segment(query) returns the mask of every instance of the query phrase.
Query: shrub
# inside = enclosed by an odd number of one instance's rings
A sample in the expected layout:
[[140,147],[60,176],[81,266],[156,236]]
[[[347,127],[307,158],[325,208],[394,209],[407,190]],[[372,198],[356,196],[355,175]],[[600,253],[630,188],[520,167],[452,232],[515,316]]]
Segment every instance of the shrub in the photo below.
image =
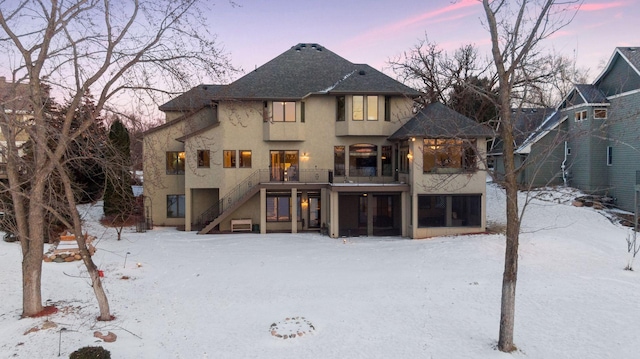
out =
[[70,359],[111,359],[110,352],[102,347],[94,347],[88,346],[79,349],[70,354]]

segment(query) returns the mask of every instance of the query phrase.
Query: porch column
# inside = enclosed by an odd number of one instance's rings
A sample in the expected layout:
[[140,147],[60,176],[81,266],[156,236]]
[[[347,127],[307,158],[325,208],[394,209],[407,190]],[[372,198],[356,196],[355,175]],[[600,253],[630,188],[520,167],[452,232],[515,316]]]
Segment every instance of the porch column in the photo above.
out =
[[193,213],[192,208],[192,193],[193,189],[187,189],[185,192],[185,230],[186,232],[191,231],[192,217]]
[[374,222],[373,224],[374,216],[373,210],[374,204],[374,199],[372,194],[371,193],[367,193],[367,236],[373,236],[373,232]]
[[410,212],[407,216],[408,205],[407,201],[409,194],[409,192],[405,191],[401,192],[401,207],[400,205],[401,211],[401,236],[403,237],[407,237],[408,235],[407,226],[408,228],[408,222],[407,218],[409,218],[409,215],[412,215],[411,211],[408,212]]
[[266,234],[266,197],[266,189],[261,187],[260,192],[260,233],[262,234]]
[[297,210],[298,206],[297,205],[297,189],[292,187],[291,192],[292,205],[291,214],[291,233],[297,233],[297,220],[298,222]]
[[[330,214],[329,207],[331,202],[329,197],[326,192],[328,192],[326,188],[321,188],[321,199],[320,220],[320,224],[321,226],[326,225],[328,225],[329,220],[328,215],[329,212]],[[328,228],[327,231],[329,230]]]
[[335,238],[339,238],[339,199],[338,192],[332,191],[330,193],[330,223],[328,223],[329,229],[329,233],[330,237]]

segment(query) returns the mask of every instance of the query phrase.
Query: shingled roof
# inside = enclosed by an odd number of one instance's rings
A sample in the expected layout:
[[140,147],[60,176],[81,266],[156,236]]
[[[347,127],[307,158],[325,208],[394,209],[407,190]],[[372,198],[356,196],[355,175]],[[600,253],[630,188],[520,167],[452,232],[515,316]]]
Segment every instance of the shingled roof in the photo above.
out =
[[168,102],[159,108],[164,111],[191,108],[190,106],[204,106],[208,101],[217,100],[298,100],[312,94],[351,94],[355,93],[418,96],[419,93],[368,65],[352,63],[320,45],[311,43],[300,43],[230,84],[225,86],[201,85]]
[[414,137],[443,138],[467,138],[490,137],[494,135],[492,130],[486,126],[480,124],[440,103],[436,102],[428,105],[411,118],[406,124],[389,137],[390,140],[402,140]]
[[618,47],[617,49],[628,61],[635,69],[640,75],[640,48],[636,47]]
[[606,97],[599,88],[594,85],[586,84],[576,84],[575,87],[577,91],[581,94],[586,103],[593,104],[600,104],[609,103]]
[[224,85],[199,85],[162,105],[158,108],[162,111],[184,111],[202,108],[202,107],[210,105],[214,96],[226,86]]

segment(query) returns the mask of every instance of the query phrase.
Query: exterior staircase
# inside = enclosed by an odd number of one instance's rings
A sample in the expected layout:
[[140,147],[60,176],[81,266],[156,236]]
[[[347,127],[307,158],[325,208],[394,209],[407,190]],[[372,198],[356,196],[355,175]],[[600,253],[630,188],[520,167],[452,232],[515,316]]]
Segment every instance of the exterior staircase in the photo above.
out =
[[232,213],[260,190],[260,183],[268,181],[269,176],[269,170],[256,170],[224,197],[200,215],[196,224],[196,228],[200,228],[198,234],[205,234],[209,233]]

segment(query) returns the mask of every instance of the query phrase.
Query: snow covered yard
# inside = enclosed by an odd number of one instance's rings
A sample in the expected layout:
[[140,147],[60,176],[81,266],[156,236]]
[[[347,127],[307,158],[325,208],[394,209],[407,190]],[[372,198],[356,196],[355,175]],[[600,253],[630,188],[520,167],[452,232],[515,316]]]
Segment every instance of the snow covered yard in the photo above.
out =
[[[50,317],[20,319],[21,303],[20,245],[0,241],[0,358],[44,358],[65,357],[82,346],[100,345],[111,351],[113,358],[573,358],[637,358],[640,351],[639,331],[640,315],[640,274],[623,270],[627,258],[625,238],[629,230],[613,223],[592,208],[575,208],[566,203],[567,196],[548,194],[545,201],[534,200],[525,216],[521,239],[515,341],[520,351],[507,355],[494,349],[498,334],[504,242],[504,235],[494,234],[436,238],[416,241],[388,237],[333,239],[315,234],[237,234],[202,236],[161,227],[145,233],[125,232],[119,243],[114,230],[100,226],[101,207],[86,208],[86,227],[97,238],[94,260],[105,273],[104,282],[115,321],[97,322],[98,308],[81,262],[43,264],[43,298],[61,310]],[[492,185],[488,189],[487,213],[491,222],[504,223],[503,192]],[[93,331],[112,332],[119,336],[114,343],[105,343],[93,337]],[[306,331],[303,336],[285,339],[272,335],[273,323],[282,334]],[[40,327],[48,319],[58,326],[25,334],[30,328]]]

